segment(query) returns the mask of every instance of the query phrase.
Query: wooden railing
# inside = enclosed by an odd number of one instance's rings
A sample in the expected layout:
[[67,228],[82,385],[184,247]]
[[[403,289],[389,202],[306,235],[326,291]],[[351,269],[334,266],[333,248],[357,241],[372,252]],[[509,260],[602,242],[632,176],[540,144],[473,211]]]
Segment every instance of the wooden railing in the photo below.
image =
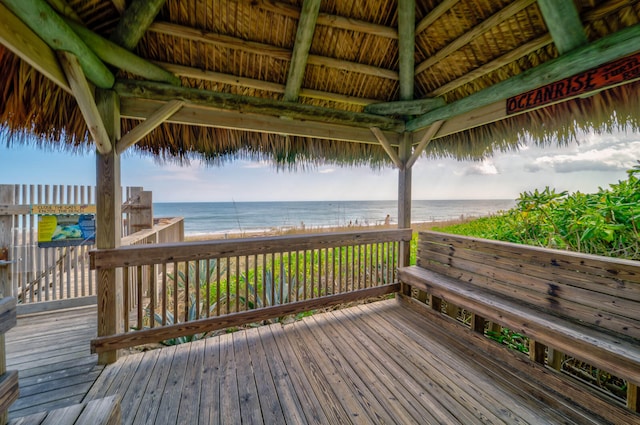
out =
[[[396,275],[401,256],[401,245],[408,249],[411,229],[287,236],[124,247],[119,249],[91,251],[91,269],[122,270],[122,297],[114,296],[114,300],[122,299],[115,311],[122,311],[122,334],[102,336],[92,341],[92,351],[100,353],[146,343],[172,340],[191,335],[198,335],[218,329],[247,324],[399,291]],[[132,312],[132,293],[137,300],[142,300]]]

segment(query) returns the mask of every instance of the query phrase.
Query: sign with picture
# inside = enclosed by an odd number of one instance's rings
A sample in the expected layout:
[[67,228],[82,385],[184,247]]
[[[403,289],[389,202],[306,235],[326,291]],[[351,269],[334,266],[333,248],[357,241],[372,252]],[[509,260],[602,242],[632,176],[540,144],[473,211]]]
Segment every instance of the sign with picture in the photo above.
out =
[[63,247],[68,246],[91,245],[95,244],[95,239],[96,223],[94,214],[78,214],[74,215],[68,214],[60,214],[56,215],[40,215],[38,218],[38,247]]

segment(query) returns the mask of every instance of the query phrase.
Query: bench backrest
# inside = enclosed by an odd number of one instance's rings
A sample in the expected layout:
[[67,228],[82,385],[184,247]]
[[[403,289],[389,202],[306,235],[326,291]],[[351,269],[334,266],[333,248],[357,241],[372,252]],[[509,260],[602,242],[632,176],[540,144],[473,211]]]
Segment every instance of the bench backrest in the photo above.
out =
[[612,331],[640,340],[640,262],[502,242],[433,232],[421,232],[419,236],[417,265],[450,276],[568,318]]

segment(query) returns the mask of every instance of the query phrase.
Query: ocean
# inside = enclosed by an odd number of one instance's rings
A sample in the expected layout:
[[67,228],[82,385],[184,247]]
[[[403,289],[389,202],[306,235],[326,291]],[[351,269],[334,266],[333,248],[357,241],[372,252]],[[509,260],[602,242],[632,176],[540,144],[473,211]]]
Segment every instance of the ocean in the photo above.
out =
[[[185,217],[185,234],[189,236],[246,232],[259,232],[277,229],[284,230],[294,228],[317,228],[340,227],[351,225],[366,226],[384,224],[386,216],[389,215],[391,224],[397,223],[397,201],[307,201],[303,202],[205,202],[183,203],[153,203],[154,217]],[[412,204],[412,222],[429,222],[456,219],[463,217],[474,217],[485,216],[515,206],[515,200],[414,200]]]

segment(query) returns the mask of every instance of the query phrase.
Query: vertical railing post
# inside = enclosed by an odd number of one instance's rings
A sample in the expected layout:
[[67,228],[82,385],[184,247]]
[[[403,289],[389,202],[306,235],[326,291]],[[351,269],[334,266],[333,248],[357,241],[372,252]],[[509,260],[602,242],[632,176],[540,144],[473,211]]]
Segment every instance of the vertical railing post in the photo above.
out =
[[[97,182],[96,205],[97,209],[96,238],[96,245],[98,249],[120,248],[121,240],[121,210],[122,198],[121,193],[120,158],[116,148],[116,143],[120,135],[120,124],[119,101],[117,94],[112,91],[96,90],[96,104],[110,138],[113,147],[109,153],[105,154],[96,153],[96,174]],[[100,269],[97,274],[98,330],[98,336],[107,336],[122,332],[124,326],[122,318],[122,280],[120,271],[115,269]],[[117,359],[117,351],[100,353],[98,360],[100,364],[114,363]]]

